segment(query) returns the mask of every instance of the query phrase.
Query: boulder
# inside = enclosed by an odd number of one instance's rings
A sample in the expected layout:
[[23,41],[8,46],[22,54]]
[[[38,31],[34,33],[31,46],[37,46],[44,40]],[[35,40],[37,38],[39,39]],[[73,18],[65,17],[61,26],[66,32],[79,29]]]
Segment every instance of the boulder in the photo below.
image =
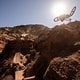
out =
[[65,58],[57,57],[58,58],[53,58],[50,63],[44,75],[44,80],[79,80],[80,78],[79,79],[75,79],[79,77],[78,76],[80,71],[80,54],[75,54],[70,56],[69,56]]

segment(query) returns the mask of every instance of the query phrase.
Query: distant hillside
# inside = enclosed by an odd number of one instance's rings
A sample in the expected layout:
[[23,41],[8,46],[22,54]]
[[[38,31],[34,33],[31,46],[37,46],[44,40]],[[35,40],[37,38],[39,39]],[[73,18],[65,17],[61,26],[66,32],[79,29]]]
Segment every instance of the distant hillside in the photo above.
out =
[[[31,38],[35,39],[35,38],[38,38],[40,35],[44,35],[45,34],[48,33],[49,28],[47,27],[42,25],[20,25],[20,26],[16,26],[11,28],[11,27],[0,28],[0,34],[2,35],[0,36],[1,38],[0,39],[3,39],[3,40],[15,40],[15,39],[26,38],[31,36]],[[32,35],[34,35],[32,36]],[[29,35],[29,36],[28,36]],[[34,37],[33,37],[34,36]]]
[[37,41],[41,40],[46,37],[46,36],[49,32],[51,30],[47,27],[42,25],[36,25],[38,24],[34,25],[23,25],[12,27],[6,27],[0,28],[0,52],[1,52],[7,42],[7,41],[18,40],[33,40],[33,41],[37,40]]

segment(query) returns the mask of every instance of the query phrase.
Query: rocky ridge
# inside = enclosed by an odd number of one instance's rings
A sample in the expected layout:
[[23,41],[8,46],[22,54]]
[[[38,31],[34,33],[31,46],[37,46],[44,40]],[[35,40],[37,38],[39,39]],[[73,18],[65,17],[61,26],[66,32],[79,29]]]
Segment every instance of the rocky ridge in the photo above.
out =
[[[35,76],[34,78],[35,78],[34,80],[80,80],[80,21],[77,21],[66,24],[64,24],[57,26],[53,27],[55,28],[49,29],[48,27],[41,25],[25,25],[17,26],[13,28],[8,27],[4,28],[0,28],[0,48],[1,52],[0,57],[0,80],[4,80],[6,79],[11,80],[15,80],[15,71],[19,70],[23,70],[23,72],[24,80],[28,77]],[[13,59],[16,54],[16,53],[20,53],[24,56],[26,57],[26,63],[24,64],[20,62],[20,64],[23,64],[23,66],[20,66],[18,62],[18,64],[13,63]],[[33,80],[33,79],[28,78],[30,79],[28,80]],[[11,73],[13,70],[13,74]],[[22,57],[21,62],[23,59]],[[23,69],[25,67],[24,71]],[[7,71],[6,73],[4,72]]]

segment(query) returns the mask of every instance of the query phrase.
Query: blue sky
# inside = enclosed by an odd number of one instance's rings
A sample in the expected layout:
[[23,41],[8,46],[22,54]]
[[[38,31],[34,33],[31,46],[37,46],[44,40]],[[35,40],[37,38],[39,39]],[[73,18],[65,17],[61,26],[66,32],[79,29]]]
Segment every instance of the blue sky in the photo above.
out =
[[[58,24],[60,23],[56,23],[52,20],[56,17],[50,13],[50,7],[54,2],[56,0],[0,0],[0,27],[11,26],[21,25],[32,24],[41,24],[51,27],[56,26],[54,25]],[[69,3],[69,7],[70,11],[75,5],[77,8],[77,12],[76,10],[75,15],[72,16],[72,19],[76,20],[80,20],[80,0],[67,0]]]

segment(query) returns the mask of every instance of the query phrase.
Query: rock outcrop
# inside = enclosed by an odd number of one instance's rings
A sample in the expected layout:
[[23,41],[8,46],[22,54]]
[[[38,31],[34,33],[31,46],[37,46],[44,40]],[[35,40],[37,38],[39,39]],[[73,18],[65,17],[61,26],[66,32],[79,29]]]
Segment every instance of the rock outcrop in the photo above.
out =
[[[80,75],[80,74],[78,74],[80,71],[80,54],[79,53],[75,53],[75,56],[74,54],[65,58],[57,57],[58,58],[53,58],[53,59],[50,63],[45,73],[44,78],[45,80],[79,80],[80,78],[78,75]],[[77,79],[77,78],[78,78],[79,79]]]

